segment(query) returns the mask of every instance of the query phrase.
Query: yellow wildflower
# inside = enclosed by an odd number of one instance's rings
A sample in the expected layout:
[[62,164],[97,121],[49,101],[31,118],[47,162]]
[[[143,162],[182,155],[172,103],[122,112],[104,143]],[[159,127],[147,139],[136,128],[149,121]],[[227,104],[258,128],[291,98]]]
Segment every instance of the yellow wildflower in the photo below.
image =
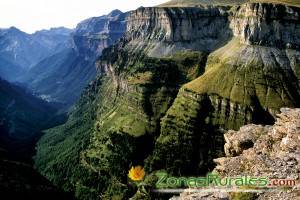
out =
[[143,180],[144,176],[145,176],[145,172],[143,168],[140,166],[135,166],[137,167],[133,167],[129,170],[128,177],[134,181],[139,181]]

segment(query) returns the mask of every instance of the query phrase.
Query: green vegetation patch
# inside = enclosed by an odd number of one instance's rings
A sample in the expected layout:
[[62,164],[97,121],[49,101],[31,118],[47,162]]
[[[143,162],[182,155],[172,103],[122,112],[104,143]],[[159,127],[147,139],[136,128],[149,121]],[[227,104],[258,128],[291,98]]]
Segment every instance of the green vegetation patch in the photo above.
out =
[[88,86],[72,112],[67,123],[61,126],[48,130],[38,144],[36,160],[36,168],[44,175],[57,185],[68,191],[75,191],[76,196],[80,199],[92,199],[100,196],[105,199],[123,199],[134,195],[136,188],[128,186],[127,173],[130,167],[138,164],[143,165],[144,159],[151,153],[155,139],[159,133],[160,125],[160,120],[165,114],[175,98],[180,87],[185,83],[194,79],[203,73],[206,60],[208,53],[196,52],[182,52],[171,57],[161,58],[150,58],[144,55],[132,54],[123,49],[121,50],[107,49],[103,54],[101,61],[107,63],[112,67],[107,75],[98,78]]
[[[263,107],[273,110],[278,110],[282,107],[288,106],[295,107],[298,102],[299,93],[297,91],[297,85],[290,84],[290,81],[285,77],[290,77],[297,79],[292,70],[287,72],[283,71],[283,66],[276,65],[274,59],[275,52],[273,52],[272,48],[267,48],[255,46],[250,46],[240,45],[236,39],[235,39],[209,56],[205,73],[200,77],[183,86],[199,94],[217,94],[224,98],[230,99],[230,101],[245,105],[254,105],[256,98]],[[285,53],[282,52],[275,56],[280,57],[286,57]],[[264,60],[258,55],[260,54],[264,54]]]

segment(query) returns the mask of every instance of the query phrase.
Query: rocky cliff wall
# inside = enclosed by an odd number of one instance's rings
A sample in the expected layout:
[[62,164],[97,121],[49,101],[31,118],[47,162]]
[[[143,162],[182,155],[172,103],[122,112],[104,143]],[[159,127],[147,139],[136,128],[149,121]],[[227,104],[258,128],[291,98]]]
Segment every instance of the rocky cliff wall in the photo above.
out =
[[228,14],[225,7],[193,8],[140,8],[130,13],[127,19],[127,32],[126,36],[129,41],[129,45],[140,50],[145,50],[149,56],[161,57],[165,55],[172,54],[178,51],[187,50],[212,51],[228,40],[231,35],[229,28]]
[[300,29],[300,8],[280,4],[256,3],[249,3],[238,6],[201,6],[194,8],[165,8],[160,7],[150,8],[140,8],[131,12],[127,18],[127,38],[134,46],[147,47],[149,56],[161,56],[172,53],[176,51],[187,49],[211,51],[221,46],[229,40],[232,35],[240,38],[242,43],[253,45],[272,46],[282,48],[295,49],[299,49],[300,39],[299,33]]
[[261,3],[253,4],[249,3],[241,6],[235,7],[232,10],[233,13],[231,21],[231,28],[235,36],[240,37],[242,43],[253,45],[271,46],[286,49],[300,49],[300,8],[283,5],[275,4],[265,4]]
[[77,50],[80,55],[85,55],[86,59],[94,59],[101,55],[103,49],[111,45],[120,38],[122,37],[126,29],[126,19],[127,13],[123,13],[118,10],[114,10],[109,14],[104,16],[92,18],[85,20],[78,24],[73,34],[73,47]]

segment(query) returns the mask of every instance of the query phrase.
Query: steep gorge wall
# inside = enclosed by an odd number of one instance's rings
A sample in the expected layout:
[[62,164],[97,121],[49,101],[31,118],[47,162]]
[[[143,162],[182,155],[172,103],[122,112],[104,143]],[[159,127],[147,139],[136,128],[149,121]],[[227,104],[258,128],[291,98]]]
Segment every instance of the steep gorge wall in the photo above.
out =
[[208,52],[214,50],[229,40],[231,36],[231,32],[229,28],[228,13],[225,11],[229,8],[223,7],[197,8],[156,8],[140,8],[130,13],[127,19],[127,32],[126,37],[129,41],[128,47],[138,50],[146,51],[148,56],[161,57],[175,53],[175,52],[189,49]]
[[247,44],[252,45],[256,45],[277,47],[283,49],[287,48],[290,49],[300,49],[300,8],[283,5],[273,4],[264,4],[260,3],[258,4],[246,4],[234,8],[231,23],[231,28],[235,36],[241,37],[241,42]]
[[103,49],[104,49],[115,43],[117,40],[123,36],[126,29],[126,19],[127,13],[123,13],[119,10],[115,10],[110,13],[106,15],[100,17],[96,17],[85,20],[78,24],[73,34],[73,47],[77,50],[80,55],[85,55],[87,60],[93,60],[97,57],[101,55]]

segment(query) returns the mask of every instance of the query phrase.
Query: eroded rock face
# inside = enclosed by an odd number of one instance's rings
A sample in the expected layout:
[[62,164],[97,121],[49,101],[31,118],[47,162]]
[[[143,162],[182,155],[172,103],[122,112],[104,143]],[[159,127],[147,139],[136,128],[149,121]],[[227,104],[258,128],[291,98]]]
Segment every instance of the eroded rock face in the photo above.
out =
[[117,40],[122,37],[126,29],[126,19],[127,13],[123,13],[119,10],[115,10],[107,15],[87,19],[78,24],[73,34],[74,47],[80,55],[84,55],[88,59],[94,59],[100,55],[101,55],[103,49],[113,44]]
[[130,42],[129,44],[140,50],[145,50],[149,56],[160,57],[174,53],[181,50],[187,50],[212,51],[228,40],[231,36],[231,32],[229,28],[228,14],[225,7],[191,8],[157,8],[140,8],[130,13],[127,25],[127,37]]
[[[264,127],[256,125],[248,125],[243,127],[238,131],[235,132],[229,131],[225,136],[229,142],[224,145],[226,149],[234,148],[231,144],[239,140],[241,136],[251,137],[254,144],[252,148],[245,148],[236,153],[236,157],[222,158],[215,160],[218,165],[216,171],[223,175],[236,175],[231,173],[230,163],[234,160],[238,160],[241,164],[238,166],[243,166],[245,170],[240,173],[249,173],[255,175],[267,175],[276,178],[290,178],[299,179],[300,166],[299,168],[300,159],[300,109],[293,109],[283,108],[278,116],[274,126],[269,127],[267,126]],[[228,153],[227,156],[235,156],[232,154]],[[229,134],[231,138],[227,138]],[[255,160],[257,162],[250,162]]]
[[242,42],[247,44],[258,45],[273,46],[281,48],[288,48],[299,49],[300,43],[300,8],[292,7],[284,5],[270,4],[252,4],[248,3],[238,7],[233,11],[233,18],[231,22],[231,27],[235,36],[239,36]]
[[[266,126],[248,125],[243,127],[238,131],[234,132],[230,131],[224,135],[226,136],[228,141],[225,145],[225,151],[231,148],[236,148],[231,145],[240,139],[243,135],[247,138],[252,137],[252,141],[254,141],[254,147],[247,149],[248,148],[240,149],[240,151],[233,154],[228,153],[226,158],[221,158],[215,159],[217,166],[214,170],[223,176],[236,176],[246,174],[256,176],[266,176],[270,178],[284,179],[285,178],[299,181],[300,177],[300,108],[295,109],[283,108],[274,125],[270,127]],[[283,198],[277,194],[263,194],[267,196],[281,197],[278,199],[293,199],[295,193],[292,193],[285,198]],[[227,138],[229,134],[231,138]]]
[[[277,120],[273,126],[264,126],[251,124],[241,127],[239,131],[229,131],[224,135],[226,142],[225,147],[226,157],[215,159],[217,166],[214,170],[223,177],[233,177],[245,175],[254,176],[268,177],[271,179],[291,179],[296,180],[296,183],[299,182],[300,176],[300,123],[300,109],[281,108],[281,114],[277,114]],[[296,185],[295,187],[284,191],[279,191],[265,192],[257,195],[255,199],[263,200],[264,199],[273,199],[288,200],[299,199],[300,192]],[[231,195],[224,193],[194,193],[190,194],[188,191],[173,199],[183,200],[194,199],[194,200],[209,199],[231,199]],[[253,147],[249,148],[242,145],[244,142],[248,143],[249,141],[253,142]]]
[[148,8],[140,8],[130,13],[127,19],[127,36],[134,47],[145,48],[148,50],[148,55],[156,57],[171,54],[179,50],[189,49],[207,51],[212,51],[228,41],[232,35],[239,37],[242,43],[256,45],[272,46],[282,48],[298,49],[300,44],[300,24],[299,20],[300,14],[300,8],[275,4],[255,3],[248,3],[240,6],[233,7],[230,11],[227,6],[200,6],[196,8],[168,8],[164,7]]
[[224,136],[225,140],[225,144],[224,149],[226,156],[233,156],[240,155],[243,151],[248,149],[252,147],[256,141],[262,134],[266,134],[269,128],[267,125],[266,127],[259,125],[248,125],[241,127],[239,131],[239,134],[236,134],[236,131],[232,131],[232,130],[228,131]]

